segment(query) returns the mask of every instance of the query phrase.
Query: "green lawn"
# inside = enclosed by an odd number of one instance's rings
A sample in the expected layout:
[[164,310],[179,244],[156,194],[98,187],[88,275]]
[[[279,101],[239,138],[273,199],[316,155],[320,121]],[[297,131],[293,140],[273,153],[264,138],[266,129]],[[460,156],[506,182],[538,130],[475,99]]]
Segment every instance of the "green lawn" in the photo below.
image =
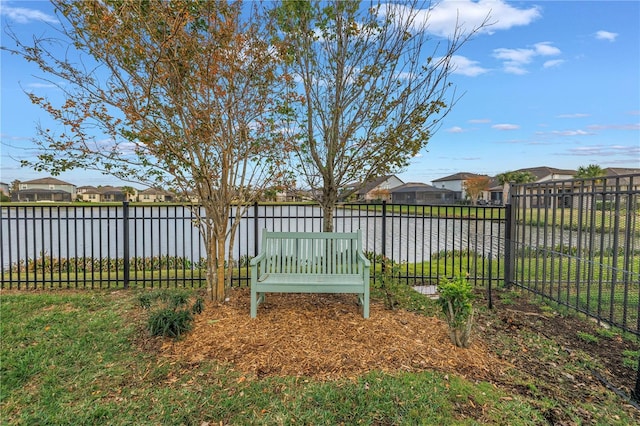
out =
[[[471,382],[455,375],[434,371],[418,373],[390,373],[374,372],[353,380],[323,381],[291,377],[259,379],[245,376],[228,366],[206,360],[197,365],[188,365],[177,359],[166,359],[144,350],[135,342],[146,332],[135,292],[115,291],[4,293],[0,295],[2,321],[1,326],[0,370],[2,382],[0,393],[0,418],[3,424],[21,425],[48,424],[183,424],[187,425],[216,424],[427,424],[493,424],[530,425],[547,424],[542,411],[556,406],[553,400],[528,399],[486,382]],[[629,424],[634,421],[621,407],[621,401],[611,392],[598,397],[598,403],[575,401],[579,409],[588,411],[603,424]],[[464,415],[466,409],[481,414],[482,421],[474,420],[474,416]],[[405,303],[416,295],[400,299]],[[422,307],[430,301],[421,299]]]

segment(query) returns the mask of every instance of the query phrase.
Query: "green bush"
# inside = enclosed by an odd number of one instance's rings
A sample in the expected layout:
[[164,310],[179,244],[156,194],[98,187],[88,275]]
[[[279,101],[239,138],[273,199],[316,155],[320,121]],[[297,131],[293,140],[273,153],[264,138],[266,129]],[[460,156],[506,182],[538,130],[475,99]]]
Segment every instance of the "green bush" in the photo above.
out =
[[149,292],[142,293],[138,298],[138,302],[141,307],[146,310],[150,309],[155,302],[161,306],[149,314],[148,323],[148,330],[152,335],[165,337],[178,338],[185,333],[191,330],[194,315],[202,313],[204,309],[204,299],[198,296],[190,307],[189,307],[193,294],[187,291],[165,290]]
[[150,333],[155,336],[161,336],[165,337],[178,338],[184,333],[189,331],[192,327],[192,323],[194,318],[192,313],[188,310],[167,308],[163,308],[153,312],[150,316],[148,324]]
[[376,269],[374,273],[375,278],[374,283],[375,283],[374,288],[378,288],[384,293],[385,307],[393,311],[398,303],[396,299],[396,294],[398,290],[399,283],[397,277],[400,266],[392,260],[384,256],[380,257],[380,269]]
[[449,326],[449,334],[452,341],[458,347],[469,348],[471,341],[471,330],[473,323],[473,316],[474,314],[472,302],[473,296],[473,291],[471,286],[465,278],[461,277],[458,277],[448,280],[438,286],[439,294],[438,302]]

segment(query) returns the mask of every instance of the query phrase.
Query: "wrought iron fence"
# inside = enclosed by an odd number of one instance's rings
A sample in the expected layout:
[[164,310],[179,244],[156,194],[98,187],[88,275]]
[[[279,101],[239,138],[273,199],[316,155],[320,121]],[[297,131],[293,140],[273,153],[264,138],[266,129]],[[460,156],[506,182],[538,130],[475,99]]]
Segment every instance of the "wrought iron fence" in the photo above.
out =
[[617,177],[584,179],[516,185],[511,190],[511,205],[507,210],[509,229],[506,230],[510,244],[507,253],[506,281],[603,322],[638,335],[640,328],[640,175],[626,175]]
[[[132,205],[124,203],[110,206],[76,205],[3,205],[0,232],[2,243],[0,254],[2,288],[85,288],[202,286],[206,278],[206,249],[199,233],[197,216],[187,205]],[[412,285],[435,286],[444,277],[466,275],[476,284],[501,281],[504,222],[504,208],[492,206],[414,206],[383,204],[346,204],[339,207],[334,214],[334,230],[339,231],[363,230],[364,249],[376,266],[385,257],[396,263],[399,278]],[[262,229],[292,231],[320,231],[322,227],[322,210],[315,204],[256,204],[249,207],[240,222],[231,251],[233,266],[232,286],[248,285],[248,262],[259,250],[259,236]]]

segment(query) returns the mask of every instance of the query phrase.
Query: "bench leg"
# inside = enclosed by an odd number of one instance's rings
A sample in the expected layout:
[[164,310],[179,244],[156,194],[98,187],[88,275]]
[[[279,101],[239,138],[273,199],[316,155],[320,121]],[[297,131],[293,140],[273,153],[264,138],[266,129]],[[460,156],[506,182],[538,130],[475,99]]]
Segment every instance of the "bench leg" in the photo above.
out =
[[251,293],[251,318],[256,318],[257,316],[257,309],[259,304],[265,301],[265,293],[263,292],[257,292],[252,286]]
[[359,304],[363,315],[363,318],[369,318],[369,300],[367,296],[366,298],[366,294],[359,294],[358,297]]
[[256,318],[257,314],[257,307],[258,303],[256,290],[252,285],[250,299],[251,297],[250,304],[250,312],[251,318]]

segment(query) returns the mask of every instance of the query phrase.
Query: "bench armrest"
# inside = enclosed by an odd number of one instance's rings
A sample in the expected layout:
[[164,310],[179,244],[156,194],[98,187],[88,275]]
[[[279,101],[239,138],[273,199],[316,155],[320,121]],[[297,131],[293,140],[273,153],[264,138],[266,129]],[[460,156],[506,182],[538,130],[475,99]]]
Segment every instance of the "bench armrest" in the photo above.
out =
[[357,252],[358,259],[362,262],[365,267],[370,267],[370,262],[368,258],[361,252]]
[[264,252],[259,253],[258,256],[255,257],[250,260],[250,266],[257,266],[260,261],[266,257],[266,252],[262,251]]

